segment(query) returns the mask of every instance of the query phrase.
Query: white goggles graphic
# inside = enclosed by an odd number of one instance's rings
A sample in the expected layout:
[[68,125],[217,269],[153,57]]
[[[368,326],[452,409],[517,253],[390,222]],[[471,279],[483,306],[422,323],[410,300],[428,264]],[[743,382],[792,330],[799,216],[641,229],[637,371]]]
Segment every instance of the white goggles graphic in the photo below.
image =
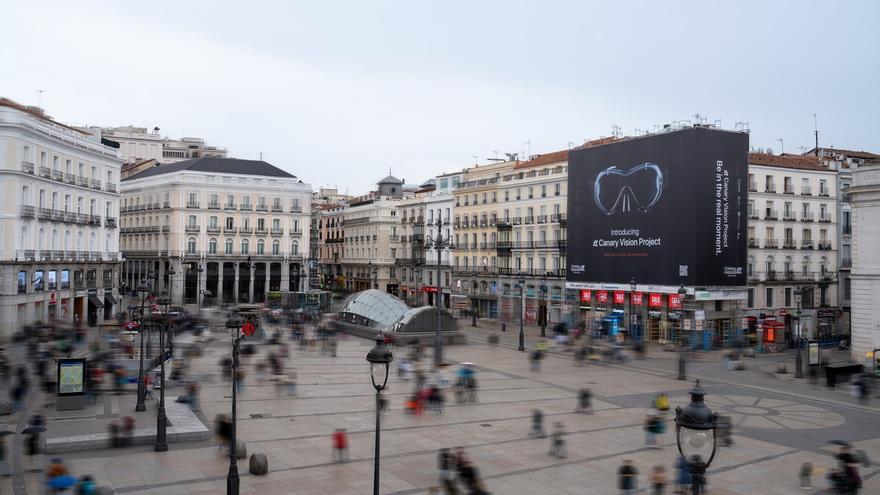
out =
[[663,189],[663,175],[659,166],[653,163],[647,162],[625,170],[613,166],[601,171],[596,177],[594,185],[594,199],[599,209],[607,215],[611,215],[618,211],[625,212],[639,211],[643,213],[649,211],[660,199]]

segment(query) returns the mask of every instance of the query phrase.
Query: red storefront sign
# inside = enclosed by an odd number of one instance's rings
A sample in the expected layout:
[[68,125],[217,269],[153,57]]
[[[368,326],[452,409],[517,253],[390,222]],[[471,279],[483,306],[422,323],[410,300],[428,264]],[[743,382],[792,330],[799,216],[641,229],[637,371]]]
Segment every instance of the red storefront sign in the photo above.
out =
[[624,304],[625,300],[625,292],[621,291],[614,291],[613,296],[613,300],[614,304]]
[[639,292],[635,292],[631,293],[631,304],[635,305],[640,306],[643,304],[643,293]]
[[682,307],[681,300],[681,296],[678,294],[670,294],[668,302],[669,309],[681,309]]
[[435,286],[425,286],[421,288],[422,291],[428,293],[437,293],[439,289]]
[[608,292],[606,291],[597,291],[596,296],[597,294],[597,302],[603,304],[607,304],[608,300]]
[[663,301],[662,294],[656,293],[651,293],[649,296],[649,307],[662,307]]
[[592,294],[591,290],[580,290],[580,301],[583,302],[590,302],[592,297],[591,298]]

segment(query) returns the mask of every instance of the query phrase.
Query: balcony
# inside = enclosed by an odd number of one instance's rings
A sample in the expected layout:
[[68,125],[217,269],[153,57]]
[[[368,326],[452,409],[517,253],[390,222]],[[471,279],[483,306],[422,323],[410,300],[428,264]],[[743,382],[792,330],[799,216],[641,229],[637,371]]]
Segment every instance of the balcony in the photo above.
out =
[[89,179],[85,177],[79,176],[77,178],[77,185],[81,187],[89,187]]
[[759,243],[758,239],[754,238],[749,238],[748,241],[748,247],[751,248],[759,248]]
[[217,210],[221,209],[220,208],[220,203],[218,202],[209,202],[207,206],[208,209]]
[[784,212],[783,215],[783,221],[797,221],[797,217],[794,213],[789,211],[790,212]]
[[19,207],[19,211],[21,218],[31,218],[31,219],[35,218],[35,210],[34,206],[22,205]]
[[801,243],[801,249],[812,249],[814,248],[812,240],[802,240]]
[[252,211],[252,205],[248,204],[241,204],[240,207],[240,211]]
[[170,233],[170,225],[165,225],[161,226],[161,232],[164,233]]
[[28,174],[34,175],[35,168],[35,164],[32,162],[26,161],[22,161],[21,164],[21,171]]
[[846,224],[848,225],[844,225],[842,229],[842,233],[845,235],[851,235],[852,233],[852,228],[850,224]]
[[764,248],[767,249],[778,249],[779,247],[779,241],[776,239],[765,239],[764,242]]
[[814,214],[810,212],[802,212],[801,217],[801,221],[804,222],[813,222],[814,220]]
[[496,249],[500,251],[508,251],[512,249],[513,247],[513,242],[509,241],[499,241],[497,242],[496,243]]
[[90,181],[90,188],[96,190],[101,190],[102,188],[102,184],[100,180],[92,179]]
[[837,278],[836,273],[832,272],[827,272],[827,271],[818,274],[818,280],[821,282],[835,282]]
[[197,225],[189,224],[185,226],[185,232],[188,233],[199,233],[200,231],[200,225]]
[[796,275],[794,271],[788,270],[784,272],[784,277],[782,278],[786,281],[795,281],[796,279]]
[[811,196],[812,194],[812,190],[810,186],[802,186],[801,191],[801,196]]
[[284,229],[282,228],[272,228],[271,231],[271,235],[274,236],[280,236],[284,235]]
[[170,209],[170,202],[168,201],[164,201],[163,204],[163,209]]
[[766,210],[765,213],[764,219],[767,220],[778,220],[778,212],[775,210]]
[[303,233],[303,231],[301,230],[291,230],[290,233],[291,236],[296,237],[302,237]]
[[785,186],[783,192],[783,194],[788,195],[794,195],[794,188],[791,186]]
[[547,223],[547,215],[538,215],[536,218],[536,223],[541,224]]
[[267,205],[263,204],[257,204],[255,210],[257,212],[266,212],[269,210],[268,209]]
[[795,249],[798,247],[797,246],[796,242],[792,239],[785,239],[783,242],[783,249]]
[[512,217],[511,220],[511,224],[514,225],[521,225],[522,223],[522,218],[520,217]]
[[239,234],[244,235],[249,235],[253,234],[254,230],[252,227],[240,227],[238,230]]
[[223,229],[223,233],[231,234],[235,234],[237,233],[237,229],[235,227],[225,226]]
[[291,206],[290,211],[292,213],[302,213],[302,207],[298,205],[294,205],[296,206]]
[[841,268],[851,268],[852,266],[852,259],[850,258],[841,258],[840,264]]
[[824,190],[820,189],[820,191],[818,194],[819,197],[829,198],[830,196],[830,194],[828,190]]
[[749,211],[748,214],[748,218],[751,220],[759,220],[760,216],[759,215],[756,211]]
[[461,228],[469,228],[469,222],[468,220],[464,220],[461,224]]
[[756,183],[749,183],[748,188],[749,192],[757,192],[757,187]]
[[75,185],[76,183],[76,176],[73,174],[69,173],[65,173],[64,176],[64,182],[67,184]]
[[558,223],[556,222],[562,223],[566,222],[566,214],[562,213],[558,214],[552,214],[551,217],[551,223]]
[[48,208],[42,208],[42,207],[37,210],[37,218],[40,220],[46,220],[48,221],[53,219],[52,210]]
[[186,204],[186,208],[195,209],[196,209],[200,208],[200,204],[198,201],[192,202],[194,201],[188,201]]
[[768,183],[770,184],[766,184],[765,191],[767,193],[776,193],[776,188],[774,183]]
[[51,177],[51,169],[47,167],[43,166],[42,166],[40,167],[39,168],[39,175],[40,177],[50,179]]
[[237,207],[235,203],[227,203],[224,205],[224,209],[227,210],[236,210]]
[[209,234],[218,234],[221,232],[221,228],[217,225],[208,225],[206,228],[206,232]]
[[275,213],[283,213],[284,209],[283,208],[280,204],[273,204],[271,208],[271,211]]
[[107,183],[106,186],[106,190],[107,192],[116,193],[117,191],[117,187],[115,183]]
[[830,215],[826,214],[820,214],[819,219],[818,217],[818,222],[825,223],[830,223],[832,220]]
[[762,277],[761,273],[757,272],[753,272],[748,275],[748,282],[749,284],[753,284],[760,283],[762,279]]
[[771,270],[766,273],[765,276],[764,280],[767,281],[776,281],[777,279],[777,274],[775,270]]
[[255,232],[256,235],[259,236],[267,236],[268,234],[268,230],[265,228],[257,228]]
[[832,243],[829,241],[819,241],[817,245],[817,249],[820,250],[831,250],[832,248]]
[[64,177],[63,172],[62,172],[58,170],[53,170],[51,176],[52,174],[52,179],[59,182],[63,182]]
[[527,216],[525,217],[524,218],[524,223],[528,225],[529,224],[534,224],[535,222],[535,217],[533,216]]
[[117,228],[117,219],[114,217],[108,217],[110,216],[106,217],[106,224],[105,222],[106,227],[111,228]]

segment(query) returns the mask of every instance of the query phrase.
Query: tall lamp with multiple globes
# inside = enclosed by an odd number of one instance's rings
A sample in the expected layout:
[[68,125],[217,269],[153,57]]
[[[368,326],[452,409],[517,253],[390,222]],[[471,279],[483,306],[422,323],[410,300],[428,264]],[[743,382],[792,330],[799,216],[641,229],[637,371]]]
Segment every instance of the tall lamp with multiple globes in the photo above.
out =
[[145,321],[145,310],[144,305],[146,297],[150,294],[150,287],[143,279],[137,288],[137,292],[141,299],[139,328],[140,338],[140,346],[139,367],[136,411],[146,411],[145,400],[144,349],[144,333],[146,332]]
[[803,288],[799,286],[794,289],[794,295],[797,305],[797,333],[795,363],[795,378],[803,378],[802,364],[801,345],[801,305],[804,292]]
[[519,334],[518,351],[525,351],[524,340],[524,332],[525,308],[525,284],[526,282],[524,273],[520,273],[518,282],[519,284],[521,297],[520,306],[520,325]]
[[390,364],[393,360],[393,355],[391,351],[385,344],[385,340],[381,333],[377,337],[376,344],[368,353],[366,359],[370,364],[371,381],[376,391],[376,418],[375,441],[374,478],[373,495],[379,495],[380,447],[381,392],[386,386],[388,377]]
[[239,315],[233,315],[226,319],[226,328],[231,331],[232,343],[233,348],[231,374],[232,392],[230,442],[229,451],[230,463],[227,476],[227,495],[239,495],[240,481],[237,466],[237,456],[236,449],[237,445],[236,432],[237,395],[235,383],[235,378],[236,371],[239,365],[239,357],[240,341],[243,337],[239,334],[244,321]]
[[159,452],[163,452],[168,450],[166,435],[167,419],[165,408],[165,360],[171,356],[166,356],[166,343],[165,336],[170,324],[170,311],[171,301],[166,291],[158,300],[158,304],[163,308],[163,312],[160,323],[161,326],[160,331],[160,397],[158,406],[157,423],[157,434],[155,447],[155,451]]
[[[683,320],[679,317],[679,345],[678,368],[678,373],[677,380],[686,380],[686,367],[684,343]],[[684,297],[685,299],[687,292],[683,285],[677,291],[683,306]]]
[[675,412],[676,437],[679,454],[684,457],[692,477],[692,495],[700,495],[705,482],[705,473],[715,457],[717,445],[717,435],[718,415],[710,410],[704,403],[705,392],[698,379],[690,392],[691,402],[683,408],[677,406]]

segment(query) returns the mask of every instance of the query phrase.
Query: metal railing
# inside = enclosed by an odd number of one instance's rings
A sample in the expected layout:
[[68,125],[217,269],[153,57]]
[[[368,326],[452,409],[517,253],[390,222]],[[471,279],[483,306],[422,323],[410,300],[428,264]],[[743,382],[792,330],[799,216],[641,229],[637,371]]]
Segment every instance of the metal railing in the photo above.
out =
[[802,186],[801,189],[801,193],[799,193],[803,196],[811,196],[812,194],[812,190],[810,186]]
[[39,168],[39,176],[43,178],[51,178],[51,169],[48,167],[42,166],[40,167]]
[[236,203],[225,203],[224,208],[226,210],[235,210],[237,207]]
[[107,192],[116,193],[117,191],[117,187],[115,183],[107,183],[106,186],[106,190]]
[[197,209],[200,207],[200,203],[198,201],[192,202],[193,201],[189,201],[186,203],[186,207],[188,208]]
[[801,248],[804,249],[813,249],[813,241],[811,240],[801,240]]
[[185,226],[185,232],[190,233],[196,233],[200,232],[200,225],[195,225],[189,224]]
[[28,174],[34,175],[35,165],[33,162],[26,161],[22,161],[21,164],[21,171]]
[[802,212],[801,215],[801,221],[806,222],[810,222],[814,221],[814,214],[811,212]]
[[219,210],[220,208],[220,203],[218,202],[209,202],[207,206],[208,209],[212,209]]
[[102,186],[102,182],[100,180],[92,179],[90,181],[90,188],[93,189],[97,190],[101,190]]
[[257,204],[255,208],[255,211],[258,212],[266,212],[269,210],[268,209],[267,205],[263,204]]

